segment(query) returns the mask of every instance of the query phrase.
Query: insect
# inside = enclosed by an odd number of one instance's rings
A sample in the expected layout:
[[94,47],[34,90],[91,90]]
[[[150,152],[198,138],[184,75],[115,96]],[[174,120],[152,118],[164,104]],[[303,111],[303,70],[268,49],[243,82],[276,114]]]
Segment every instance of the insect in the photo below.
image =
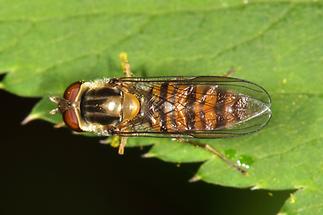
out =
[[[99,135],[120,137],[119,153],[123,154],[128,137],[149,136],[175,138],[182,142],[186,142],[185,139],[198,138],[221,138],[239,136],[258,131],[266,125],[271,117],[271,98],[264,88],[254,83],[236,78],[217,76],[183,77],[156,77],[152,78],[136,77],[131,77],[130,66],[125,53],[121,57],[122,66],[125,76],[121,78],[103,79],[85,82],[79,81],[72,84],[66,89],[63,98],[55,97],[49,98],[59,106],[50,113],[60,112],[66,125],[76,132],[93,132]],[[210,145],[198,142],[188,141],[190,143],[204,148],[216,155],[229,164],[244,172],[241,169]]]

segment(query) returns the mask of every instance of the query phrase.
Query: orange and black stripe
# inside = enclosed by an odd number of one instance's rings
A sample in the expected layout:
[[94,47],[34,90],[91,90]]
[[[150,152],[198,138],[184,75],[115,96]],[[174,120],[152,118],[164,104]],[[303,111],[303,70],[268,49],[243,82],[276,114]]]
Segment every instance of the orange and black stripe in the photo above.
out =
[[176,122],[176,127],[174,131],[182,131],[187,130],[187,120],[185,110],[187,102],[187,86],[185,85],[176,85],[177,90],[176,95],[174,106],[174,113],[173,115]]
[[187,90],[187,108],[185,108],[186,112],[187,123],[186,128],[187,126],[187,130],[195,130],[195,111],[194,109],[196,101],[196,86],[192,85],[190,85]]
[[213,130],[223,128],[237,120],[236,108],[239,97],[223,89],[216,88],[216,86],[175,84],[170,82],[166,82],[159,85],[154,86],[152,90],[151,89],[154,99],[153,108],[152,108],[155,112],[150,114],[154,117],[150,122],[154,131],[159,131],[164,133],[171,132],[180,132],[198,130]]
[[173,84],[169,83],[167,93],[167,104],[165,109],[166,115],[166,120],[167,130],[169,131],[176,130],[177,126],[175,118],[175,100],[177,91],[177,87]]
[[226,92],[223,90],[217,90],[217,101],[215,107],[215,113],[217,121],[216,129],[217,128],[221,128],[225,126],[226,125],[225,114],[225,108]]
[[216,113],[214,109],[217,103],[217,93],[216,89],[212,87],[208,87],[205,94],[205,101],[203,105],[202,112],[204,113],[205,117],[205,130],[212,130],[216,129],[217,123]]
[[197,85],[196,87],[196,91],[194,107],[195,115],[195,129],[198,130],[205,130],[206,123],[205,118],[205,112],[203,111],[203,107],[205,104],[206,97],[205,95],[206,91],[208,88],[202,85]]
[[165,109],[168,101],[167,102],[168,86],[168,82],[166,82],[162,84],[160,88],[160,98],[161,102],[160,103],[160,107],[158,108],[159,112],[160,120],[161,127],[160,128],[161,132],[167,132],[167,122]]

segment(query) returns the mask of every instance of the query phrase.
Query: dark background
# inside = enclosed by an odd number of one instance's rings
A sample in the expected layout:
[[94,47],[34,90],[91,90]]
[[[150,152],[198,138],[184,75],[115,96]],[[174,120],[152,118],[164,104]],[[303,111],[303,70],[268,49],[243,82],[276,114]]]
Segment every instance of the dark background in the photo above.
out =
[[133,214],[251,214],[272,215],[277,213],[290,192],[254,191],[221,187],[202,182],[188,183],[189,178],[193,176],[200,164],[183,164],[178,167],[174,164],[163,162],[157,159],[144,159],[140,157],[148,148],[142,149],[136,148],[127,150],[125,156],[119,156],[114,148],[97,143],[99,139],[73,135],[66,128],[54,129],[51,124],[37,120],[21,127],[20,123],[38,100],[21,98],[0,90],[1,124],[0,165],[1,170],[0,181],[0,215],[15,214]]

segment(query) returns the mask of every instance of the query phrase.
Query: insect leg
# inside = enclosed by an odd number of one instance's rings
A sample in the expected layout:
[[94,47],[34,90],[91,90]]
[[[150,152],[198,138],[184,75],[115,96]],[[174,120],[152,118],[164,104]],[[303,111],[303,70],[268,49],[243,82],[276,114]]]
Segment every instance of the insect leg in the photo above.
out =
[[100,141],[101,144],[110,144],[112,147],[117,148],[118,146],[118,154],[123,155],[124,153],[124,149],[126,145],[128,137],[113,136],[107,139],[103,140]]
[[228,165],[243,174],[247,174],[247,169],[239,165],[228,158],[223,154],[215,148],[208,144],[205,144],[195,141],[188,140],[180,138],[177,138],[176,140],[182,143],[187,143],[195,146],[200,147],[210,152],[218,157]]
[[123,155],[124,153],[124,149],[126,145],[128,137],[120,137],[120,146],[119,144],[118,154]]
[[122,52],[119,54],[119,58],[121,63],[121,67],[126,77],[131,77],[132,75],[131,69],[130,66],[128,59],[128,56],[126,52]]

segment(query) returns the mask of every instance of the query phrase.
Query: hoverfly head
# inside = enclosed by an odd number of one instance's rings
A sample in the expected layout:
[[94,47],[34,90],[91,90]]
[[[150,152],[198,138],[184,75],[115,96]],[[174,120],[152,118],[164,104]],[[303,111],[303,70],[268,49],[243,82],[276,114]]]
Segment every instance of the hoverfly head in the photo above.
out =
[[79,110],[78,112],[80,102],[77,100],[80,90],[82,84],[83,83],[79,81],[72,84],[65,90],[63,98],[54,96],[49,97],[50,100],[56,104],[57,104],[57,108],[54,109],[50,111],[50,114],[55,114],[59,112],[62,114],[63,118],[64,121],[67,126],[73,130],[78,132],[82,131],[80,128],[80,123]]

